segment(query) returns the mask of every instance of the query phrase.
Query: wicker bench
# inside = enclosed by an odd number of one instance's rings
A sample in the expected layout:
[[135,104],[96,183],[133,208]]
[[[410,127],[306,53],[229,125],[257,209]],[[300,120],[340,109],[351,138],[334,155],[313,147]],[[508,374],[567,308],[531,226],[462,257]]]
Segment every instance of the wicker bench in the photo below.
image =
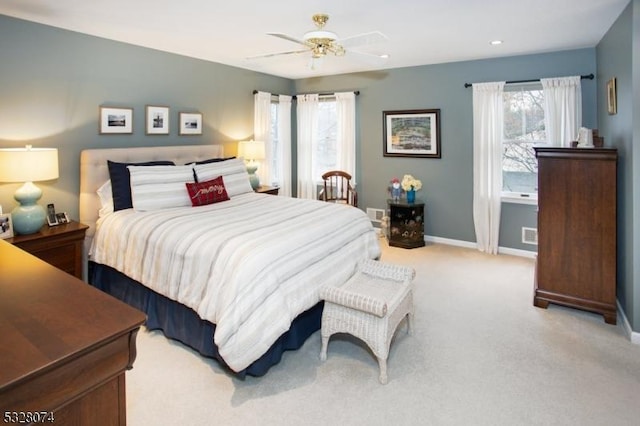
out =
[[387,359],[392,338],[399,323],[407,316],[407,332],[411,333],[411,321],[413,313],[412,281],[416,272],[411,268],[370,260],[366,260],[359,263],[355,273],[342,287],[324,287],[320,292],[320,296],[325,302],[321,326],[322,346],[320,356],[321,361],[326,360],[329,337],[336,333],[348,333],[364,341],[369,347],[377,358],[380,370],[379,381],[383,384],[387,384]]

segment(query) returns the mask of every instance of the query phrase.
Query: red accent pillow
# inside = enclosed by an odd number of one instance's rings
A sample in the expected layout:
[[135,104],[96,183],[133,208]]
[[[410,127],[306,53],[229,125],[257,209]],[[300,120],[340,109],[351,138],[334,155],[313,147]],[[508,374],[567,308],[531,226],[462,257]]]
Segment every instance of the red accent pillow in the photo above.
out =
[[192,206],[200,206],[225,201],[230,199],[225,188],[222,176],[208,181],[196,183],[185,183],[191,200]]

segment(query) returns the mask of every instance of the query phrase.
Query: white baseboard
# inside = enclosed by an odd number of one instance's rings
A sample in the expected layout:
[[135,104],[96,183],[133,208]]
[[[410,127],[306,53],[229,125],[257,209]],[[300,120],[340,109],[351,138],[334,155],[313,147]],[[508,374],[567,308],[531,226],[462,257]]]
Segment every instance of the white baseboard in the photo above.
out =
[[504,247],[499,247],[499,254],[504,254],[517,256],[529,258],[536,258],[537,256],[537,252],[519,249],[510,248]]
[[[425,236],[425,241],[429,242],[445,244],[449,245],[476,249],[478,245],[474,242],[464,241],[432,236]],[[499,247],[498,251],[500,255],[501,254],[513,255],[518,256],[530,258],[534,258],[537,256],[537,252],[505,247]]]
[[432,236],[425,235],[425,241],[430,242],[443,244],[461,247],[468,248],[476,248],[477,244],[475,243],[461,240],[457,240],[440,237]]
[[617,307],[618,315],[621,320],[622,326],[625,332],[631,343],[640,345],[640,333],[633,331],[629,322],[621,306],[619,301],[617,301]]

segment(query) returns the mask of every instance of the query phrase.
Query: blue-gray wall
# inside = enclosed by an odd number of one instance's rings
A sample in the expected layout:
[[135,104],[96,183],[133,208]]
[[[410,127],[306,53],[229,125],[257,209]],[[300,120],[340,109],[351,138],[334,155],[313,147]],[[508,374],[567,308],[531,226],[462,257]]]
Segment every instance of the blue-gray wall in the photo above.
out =
[[[412,174],[423,182],[423,188],[418,194],[426,203],[426,215],[425,230],[428,235],[449,239],[475,242],[472,209],[473,190],[472,89],[463,87],[465,82],[506,81],[589,74],[596,72],[595,48],[552,53],[422,66],[297,80],[295,93],[359,90],[358,102],[359,126],[359,164],[358,179],[359,205],[364,207],[385,208],[387,185],[392,177]],[[439,108],[441,112],[442,159],[383,158],[382,112],[388,110],[426,109]],[[521,244],[521,227],[537,227],[536,206],[502,203],[500,246],[525,250],[536,250],[535,246]],[[582,80],[583,104],[583,125],[590,128],[596,127],[596,80]]]
[[[221,143],[228,154],[235,154],[237,141],[251,137],[253,133],[253,89],[291,94],[294,86],[291,80],[103,39],[12,18],[0,15],[0,147],[17,147],[28,143],[36,146],[57,147],[59,151],[60,178],[55,181],[38,183],[44,193],[41,204],[54,202],[58,211],[67,211],[73,219],[78,219],[79,165],[80,150],[87,148],[175,145]],[[134,109],[134,132],[130,135],[98,135],[98,117],[100,105],[130,107]],[[170,106],[170,135],[145,136],[145,105]],[[178,112],[201,112],[203,116],[203,134],[199,136],[178,136]],[[7,212],[16,205],[12,195],[18,184],[0,184],[0,203]]]
[[[28,144],[59,148],[60,158],[60,179],[39,184],[45,191],[41,203],[55,202],[58,208],[77,218],[79,182],[79,152],[87,148],[223,143],[228,154],[235,154],[236,142],[253,135],[253,89],[286,94],[349,90],[358,90],[358,156],[360,165],[357,175],[361,207],[385,208],[387,184],[392,177],[410,173],[421,179],[424,185],[420,195],[427,203],[426,234],[456,240],[475,242],[472,213],[472,95],[465,82],[513,80],[596,73],[596,80],[583,80],[583,125],[600,129],[607,146],[616,146],[620,151],[619,198],[619,261],[618,298],[634,331],[640,328],[640,148],[633,149],[640,137],[640,109],[640,0],[633,0],[597,47],[552,53],[414,67],[292,81],[286,79],[71,32],[0,15],[0,147],[13,147]],[[382,110],[441,108],[442,159],[385,158],[382,154]],[[500,246],[528,250],[536,249],[520,243],[521,226],[536,226],[535,206],[503,204]],[[134,108],[134,133],[130,135],[98,135],[98,110],[100,105]],[[171,134],[167,136],[145,136],[144,105],[164,105],[171,109]],[[202,136],[178,136],[178,112],[203,112],[204,128]],[[612,77],[618,78],[618,114],[610,117],[606,112],[605,82]],[[0,204],[8,211],[15,205],[12,195],[18,184],[0,184]]]
[[[619,156],[618,165],[618,272],[617,297],[633,330],[640,331],[640,147],[637,146],[640,140],[640,0],[633,0],[622,13],[597,46],[598,102],[598,123],[606,145],[617,147]],[[607,97],[606,82],[612,78],[616,78],[617,86],[617,114],[609,115],[607,109]]]

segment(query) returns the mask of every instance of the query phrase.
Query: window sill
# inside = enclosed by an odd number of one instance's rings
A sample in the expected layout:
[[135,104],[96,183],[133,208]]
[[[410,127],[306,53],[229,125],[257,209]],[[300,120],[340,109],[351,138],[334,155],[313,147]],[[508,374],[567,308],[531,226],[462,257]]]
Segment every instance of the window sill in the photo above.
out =
[[532,194],[528,196],[523,196],[522,194],[514,193],[509,193],[501,195],[501,202],[506,203],[533,205],[537,206],[538,200],[537,194]]

